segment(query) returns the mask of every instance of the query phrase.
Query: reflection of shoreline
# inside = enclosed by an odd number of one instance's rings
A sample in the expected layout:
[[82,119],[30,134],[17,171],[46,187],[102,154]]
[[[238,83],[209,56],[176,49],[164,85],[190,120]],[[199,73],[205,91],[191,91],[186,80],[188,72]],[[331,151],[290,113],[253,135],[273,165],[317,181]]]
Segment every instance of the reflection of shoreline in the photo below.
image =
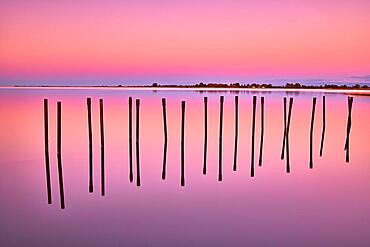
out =
[[251,88],[243,87],[239,88],[231,87],[219,87],[215,88],[207,87],[193,87],[189,86],[185,87],[175,86],[177,87],[167,86],[154,87],[150,86],[0,86],[0,90],[3,89],[50,89],[48,90],[57,89],[55,90],[61,89],[80,90],[84,89],[93,90],[126,90],[149,91],[186,91],[209,92],[259,92],[263,93],[276,92],[284,92],[297,93],[301,92],[332,93],[337,93],[352,94],[357,95],[370,96],[370,88],[354,88],[338,89],[318,87],[316,88],[288,88],[281,86],[282,87],[262,88]]

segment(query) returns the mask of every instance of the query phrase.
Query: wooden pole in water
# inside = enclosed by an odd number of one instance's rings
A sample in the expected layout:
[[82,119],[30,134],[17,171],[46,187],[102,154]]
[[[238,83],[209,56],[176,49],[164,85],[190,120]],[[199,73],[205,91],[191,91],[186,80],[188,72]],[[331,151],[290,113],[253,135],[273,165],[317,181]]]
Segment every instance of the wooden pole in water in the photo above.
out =
[[348,106],[348,110],[347,121],[346,136],[344,150],[347,150],[348,142],[348,136],[349,122],[350,116],[349,112],[350,104],[350,96],[348,96],[347,100]]
[[290,167],[289,150],[289,133],[291,117],[292,108],[293,102],[293,98],[290,98],[289,100],[288,123],[287,121],[286,131],[286,137],[285,135],[286,141],[286,172],[289,173],[290,173]]
[[46,174],[47,194],[48,204],[52,204],[51,185],[50,172],[49,153],[49,138],[48,115],[48,99],[44,99],[44,131],[45,151],[45,164]]
[[310,158],[309,165],[310,169],[313,169],[313,137],[314,120],[315,114],[316,98],[317,97],[313,97],[313,102],[312,109],[311,120],[310,137]]
[[347,126],[346,143],[345,142],[344,150],[346,150],[348,146],[349,138],[349,131],[351,127],[352,123],[351,119],[352,105],[353,97],[349,96],[348,97],[348,111]]
[[236,171],[237,167],[237,155],[238,137],[238,96],[235,96],[235,132],[234,149],[234,157],[233,170]]
[[103,103],[103,99],[99,99],[100,113],[100,126],[101,144],[101,195],[104,196],[105,194],[105,152],[104,145],[104,118]]
[[207,137],[208,139],[207,131],[208,133],[207,126],[207,108],[208,98],[206,97],[204,97],[204,130],[204,148],[203,165],[203,174],[206,175],[206,170],[207,156]]
[[321,138],[320,153],[320,157],[322,156],[323,152],[323,148],[324,140],[326,125],[326,117],[325,100],[325,96],[322,97],[323,107],[323,117],[322,134]]
[[255,124],[256,106],[256,101],[257,97],[255,96],[253,96],[253,105],[252,122],[252,132],[251,149],[251,177],[254,177],[254,148],[255,130]]
[[167,147],[167,129],[166,112],[166,99],[164,98],[162,98],[162,104],[163,114],[164,138],[164,144],[163,161],[162,177],[163,181],[166,177],[166,165]]
[[100,111],[100,125],[101,143],[101,195],[104,196],[105,194],[105,165],[104,161],[105,161],[104,139],[104,120],[103,103],[103,99],[99,99]]
[[91,102],[91,98],[87,98],[87,102],[88,118],[88,130],[89,148],[89,192],[92,193],[93,191],[93,151],[92,128],[92,119]]
[[182,101],[181,107],[182,111],[181,124],[181,186],[185,186],[185,176],[184,171],[185,173],[184,164],[184,141],[185,117],[185,101]]
[[61,103],[59,100],[57,103],[57,151],[58,171],[59,182],[60,196],[60,201],[61,209],[65,209],[64,193],[63,176],[62,167],[61,148]]
[[140,99],[136,99],[136,152],[137,176],[137,186],[141,186],[140,174],[140,170],[139,153],[139,117]]
[[222,181],[222,143],[223,125],[223,112],[224,96],[220,96],[220,118],[219,135],[219,166],[218,177],[218,181]]
[[133,166],[132,147],[132,97],[129,97],[129,102],[128,100],[129,106],[129,117],[128,115],[129,123],[128,122],[129,129],[129,180],[132,184],[133,180]]
[[284,129],[283,140],[281,154],[281,158],[283,161],[284,157],[285,146],[286,136],[287,120],[286,121],[287,115],[286,117],[287,113],[286,110],[287,100],[285,96],[283,99],[284,116]]
[[262,159],[263,149],[264,133],[264,97],[261,97],[261,131],[260,142],[259,159],[259,166],[262,166]]
[[346,155],[346,161],[348,164],[349,160],[349,140],[351,128],[352,123],[351,119],[352,105],[353,101],[353,97],[348,97],[348,114],[347,127],[347,131],[345,147]]

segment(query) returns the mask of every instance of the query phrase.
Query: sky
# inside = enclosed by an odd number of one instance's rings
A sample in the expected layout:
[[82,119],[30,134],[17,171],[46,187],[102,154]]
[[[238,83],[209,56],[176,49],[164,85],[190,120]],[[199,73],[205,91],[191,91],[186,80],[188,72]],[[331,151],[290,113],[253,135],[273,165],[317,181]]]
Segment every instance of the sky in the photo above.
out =
[[56,1],[30,0],[0,0],[0,85],[134,85],[149,84],[153,82],[166,83],[225,82],[274,82],[291,81],[314,82],[370,82],[370,0],[335,1],[323,0],[260,0],[256,1],[220,0],[177,1],[173,0],[151,1],[129,1],[72,0]]

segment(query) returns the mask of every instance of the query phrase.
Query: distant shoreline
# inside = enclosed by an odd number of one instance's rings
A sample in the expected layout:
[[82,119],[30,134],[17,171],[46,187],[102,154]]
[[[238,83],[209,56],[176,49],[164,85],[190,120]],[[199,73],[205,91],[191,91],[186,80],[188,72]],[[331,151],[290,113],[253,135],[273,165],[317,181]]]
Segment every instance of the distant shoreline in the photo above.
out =
[[161,84],[157,83],[153,83],[152,85],[129,85],[129,86],[118,84],[120,85],[94,85],[90,86],[82,85],[65,85],[61,86],[55,85],[44,85],[32,86],[23,85],[1,86],[0,87],[10,87],[35,88],[56,88],[54,87],[62,88],[102,88],[145,88],[158,89],[162,88],[167,89],[177,88],[182,89],[186,88],[197,89],[207,89],[211,90],[220,88],[223,89],[234,89],[238,90],[243,89],[332,89],[336,90],[340,89],[347,90],[370,90],[370,86],[357,84],[351,85],[342,84],[342,85],[335,84],[313,85],[306,85],[298,83],[286,83],[285,85],[277,86],[271,84],[263,83],[264,84],[250,83],[246,84],[236,83],[227,84],[223,83],[201,83],[190,85]]
[[12,87],[19,88],[131,88],[148,88],[156,90],[163,89],[188,89],[186,88],[195,89],[208,90],[221,89],[231,89],[235,90],[250,89],[311,89],[344,90],[370,90],[370,86],[357,84],[351,85],[350,86],[345,84],[340,85],[336,84],[312,85],[306,85],[298,83],[287,83],[284,85],[278,86],[264,83],[264,84],[251,83],[249,84],[233,83],[229,84],[219,83],[201,83],[190,85],[182,85],[166,84],[152,83],[152,85],[99,85],[85,86],[87,85],[63,85],[59,86],[55,85],[37,85],[39,86],[32,85],[28,86],[20,85],[4,86],[0,86],[0,88],[8,88]]
[[342,87],[332,88],[321,86],[302,86],[297,88],[295,87],[278,86],[266,87],[234,87],[230,86],[222,87],[216,87],[182,86],[165,85],[161,86],[151,86],[147,85],[145,86],[0,86],[0,89],[65,89],[78,90],[85,89],[98,90],[105,89],[110,90],[114,89],[123,90],[156,91],[174,91],[178,90],[191,91],[248,91],[265,92],[269,91],[280,92],[305,92],[340,93],[362,95],[370,96],[370,87],[363,87],[359,88],[353,87]]

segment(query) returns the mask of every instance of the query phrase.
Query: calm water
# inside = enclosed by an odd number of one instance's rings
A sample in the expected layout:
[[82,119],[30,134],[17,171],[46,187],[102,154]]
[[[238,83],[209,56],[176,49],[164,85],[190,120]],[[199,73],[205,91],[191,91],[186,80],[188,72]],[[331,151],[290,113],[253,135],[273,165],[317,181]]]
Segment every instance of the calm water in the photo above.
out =
[[[350,142],[350,163],[345,163],[344,147],[347,119],[347,94],[326,94],[327,123],[323,157],[319,157],[322,122],[322,93],[248,92],[146,91],[98,89],[0,89],[0,96],[0,210],[0,246],[107,246],[313,246],[370,246],[370,97],[354,96]],[[128,96],[141,99],[140,116],[140,136],[141,188],[128,181]],[[256,167],[254,179],[250,177],[252,95],[258,95],[256,127],[255,158],[257,165],[260,133],[260,95],[265,97],[265,131],[262,167]],[[291,174],[285,173],[285,161],[280,159],[283,130],[283,109],[282,100],[283,96],[294,97],[290,134],[290,150]],[[56,103],[62,100],[62,155],[66,210],[60,209],[56,151]],[[49,98],[49,140],[53,204],[47,205],[44,151],[43,98]],[[94,193],[88,193],[88,138],[86,97],[92,97],[94,156]],[[100,196],[100,159],[99,98],[104,98],[106,197]],[[180,146],[181,100],[186,100],[185,147],[185,165],[186,187],[180,187]],[[223,182],[218,182],[219,95],[225,95],[223,143]],[[162,96],[167,98],[168,145],[166,181],[161,180],[163,149]],[[202,175],[204,130],[203,96],[209,96],[208,115],[208,151],[207,176]],[[236,172],[232,171],[234,142],[234,95],[239,95],[239,146]],[[312,99],[317,96],[316,116],[314,127],[314,169],[309,169],[309,137]]]

